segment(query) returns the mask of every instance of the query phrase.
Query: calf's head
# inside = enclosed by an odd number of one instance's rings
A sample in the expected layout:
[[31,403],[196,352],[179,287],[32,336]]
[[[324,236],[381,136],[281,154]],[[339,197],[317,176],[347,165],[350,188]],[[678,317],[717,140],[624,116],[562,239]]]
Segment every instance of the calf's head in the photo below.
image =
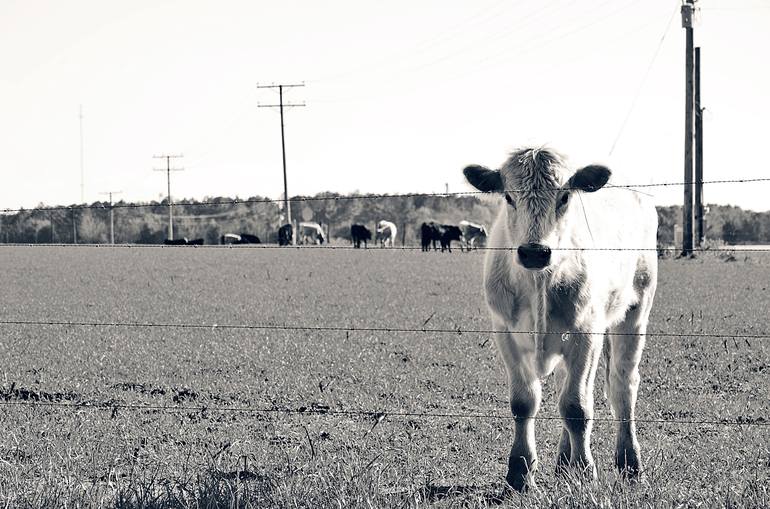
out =
[[577,192],[594,192],[603,187],[609,179],[611,172],[604,166],[592,165],[582,168],[570,175],[561,156],[549,149],[527,148],[514,152],[500,170],[491,170],[482,166],[474,165],[464,168],[464,174],[469,183],[482,192],[501,193],[505,200],[505,233],[510,244],[505,247],[515,248],[515,259],[524,268],[538,271],[558,263],[559,252],[553,249],[565,243],[572,233],[571,204],[573,195]]

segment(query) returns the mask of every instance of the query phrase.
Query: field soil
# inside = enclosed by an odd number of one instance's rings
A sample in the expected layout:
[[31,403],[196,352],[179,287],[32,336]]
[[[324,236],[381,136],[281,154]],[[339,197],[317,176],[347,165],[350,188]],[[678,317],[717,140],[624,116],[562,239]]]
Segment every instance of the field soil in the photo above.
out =
[[481,284],[483,253],[422,253],[418,251],[191,248],[15,247],[0,247],[0,369],[0,501],[8,507],[91,506],[144,507],[405,507],[423,505],[485,507],[500,504],[522,507],[770,506],[770,338],[749,338],[745,335],[769,335],[770,281],[766,254],[741,255],[728,262],[716,257],[660,261],[659,285],[643,359],[637,416],[646,479],[630,486],[613,471],[614,424],[602,394],[603,364],[597,378],[593,448],[600,476],[596,483],[553,475],[560,425],[555,401],[560,380],[548,377],[536,433],[541,464],[536,487],[523,495],[506,493],[503,482],[514,428],[509,416],[505,375],[490,333],[458,331],[490,329]]

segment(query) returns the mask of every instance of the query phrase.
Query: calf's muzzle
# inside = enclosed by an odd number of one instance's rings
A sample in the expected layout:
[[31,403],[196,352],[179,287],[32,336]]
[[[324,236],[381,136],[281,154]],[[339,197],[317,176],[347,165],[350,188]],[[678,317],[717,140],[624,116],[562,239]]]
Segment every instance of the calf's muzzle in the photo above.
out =
[[550,263],[551,249],[545,245],[534,243],[527,243],[518,247],[517,252],[519,261],[523,267],[533,270],[541,269],[545,267]]

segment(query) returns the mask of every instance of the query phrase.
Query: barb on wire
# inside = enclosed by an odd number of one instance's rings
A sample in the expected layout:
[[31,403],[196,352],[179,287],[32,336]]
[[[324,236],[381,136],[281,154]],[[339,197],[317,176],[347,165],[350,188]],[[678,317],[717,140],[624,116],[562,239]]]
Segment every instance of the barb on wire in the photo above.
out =
[[[118,249],[159,249],[250,249],[311,250],[352,250],[364,252],[395,251],[422,251],[422,247],[416,246],[404,246],[380,247],[369,249],[360,249],[350,245],[308,245],[280,246],[276,244],[250,244],[233,246],[213,244],[209,245],[177,245],[155,244],[91,244],[81,243],[77,244],[61,243],[0,243],[0,247],[58,247]],[[631,248],[585,247],[552,247],[550,251],[562,251],[583,252],[590,251],[607,252],[646,251],[669,252],[681,252],[681,247]],[[723,248],[691,248],[692,252],[721,253],[719,252],[737,253],[770,252],[770,248],[747,248],[734,246]],[[472,249],[479,251],[516,251],[517,247],[479,246]]]
[[[432,412],[373,410],[337,410],[326,408],[301,408],[297,409],[274,407],[234,407],[212,406],[185,406],[179,405],[169,406],[132,404],[112,402],[106,403],[70,403],[56,402],[0,400],[0,405],[12,406],[47,407],[75,410],[104,410],[113,411],[117,409],[172,412],[176,411],[253,413],[272,414],[367,417],[381,420],[384,415],[390,418],[461,418],[499,420],[511,420],[515,416],[496,413],[472,412],[465,413],[455,412]],[[634,422],[651,424],[748,426],[770,426],[770,421],[763,416],[753,417],[741,417],[731,419],[675,419],[653,418],[637,418]],[[620,423],[630,420],[610,417],[573,418],[549,415],[530,417],[535,420],[572,420]]]
[[[291,203],[300,203],[320,201],[338,201],[395,198],[428,197],[469,196],[509,193],[531,192],[533,189],[509,189],[494,193],[478,191],[444,192],[426,192],[383,194],[375,194],[336,196],[295,197],[286,200]],[[267,198],[240,199],[192,202],[175,202],[174,206],[192,207],[201,206],[272,203],[282,204],[285,200]],[[99,204],[85,205],[58,206],[29,208],[8,208],[0,209],[0,213],[37,212],[94,209],[110,210],[107,204],[97,203]],[[694,181],[687,182],[672,182],[637,184],[606,184],[603,188],[615,188],[630,189],[694,185]],[[166,210],[169,205],[161,203],[119,203],[113,204],[112,209],[129,208],[162,208]],[[770,178],[752,178],[701,181],[702,184],[752,183],[763,182],[770,182]],[[581,190],[578,188],[560,187],[558,188],[544,188],[541,190]]]
[[[39,326],[107,327],[146,328],[213,329],[242,330],[282,330],[332,332],[371,332],[394,333],[425,333],[448,334],[534,334],[563,336],[566,331],[501,330],[483,329],[435,328],[378,327],[328,326],[306,326],[279,324],[206,324],[178,323],[72,321],[39,320],[0,320],[0,325]],[[761,333],[753,334],[729,332],[699,332],[681,333],[659,332],[647,332],[646,337],[709,338],[727,338],[770,339],[770,333]],[[578,331],[581,335],[606,335],[606,331]],[[613,336],[638,336],[633,333],[612,332]],[[571,334],[578,334],[572,330]]]

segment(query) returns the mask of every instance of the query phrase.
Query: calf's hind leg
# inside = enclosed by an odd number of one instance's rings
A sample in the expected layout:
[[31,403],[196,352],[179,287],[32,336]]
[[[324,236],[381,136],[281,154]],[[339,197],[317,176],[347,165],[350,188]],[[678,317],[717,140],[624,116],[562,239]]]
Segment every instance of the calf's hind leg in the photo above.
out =
[[640,377],[638,368],[644,346],[648,315],[650,310],[652,297],[650,296],[629,310],[625,319],[609,331],[610,352],[608,366],[607,390],[613,414],[618,420],[616,448],[616,466],[622,473],[630,478],[638,476],[641,470],[640,451],[636,435],[635,412]]

